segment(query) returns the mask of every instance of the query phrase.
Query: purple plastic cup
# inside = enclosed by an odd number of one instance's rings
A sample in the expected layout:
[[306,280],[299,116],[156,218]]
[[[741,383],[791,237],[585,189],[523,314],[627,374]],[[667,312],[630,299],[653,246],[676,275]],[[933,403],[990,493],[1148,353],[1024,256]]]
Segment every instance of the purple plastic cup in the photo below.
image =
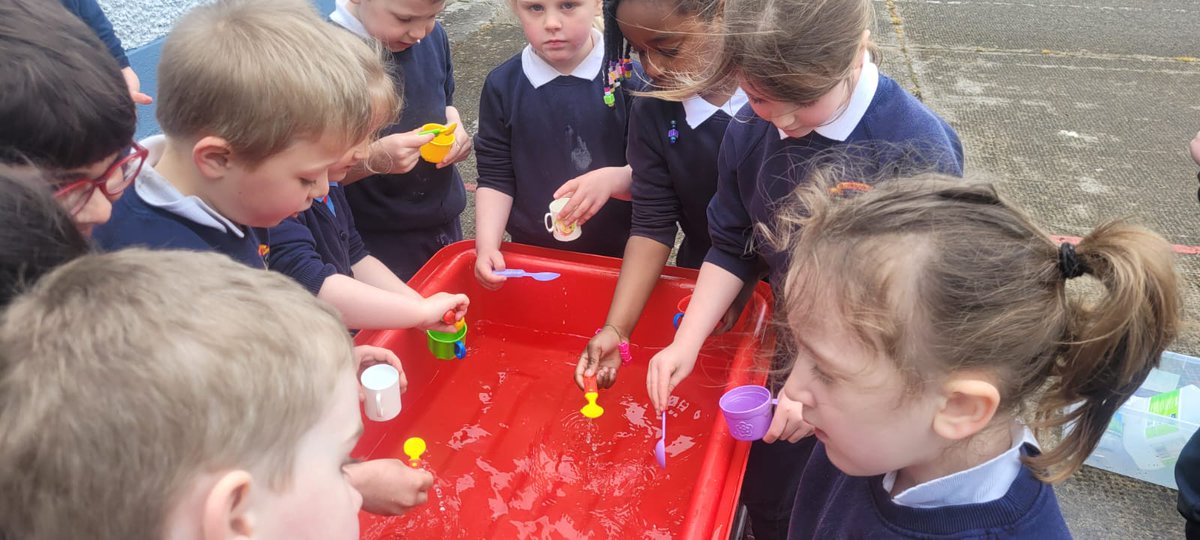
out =
[[752,441],[761,439],[769,429],[773,416],[772,405],[777,404],[777,400],[772,398],[769,390],[764,387],[756,385],[746,385],[733,388],[724,394],[718,402],[733,438],[743,441]]

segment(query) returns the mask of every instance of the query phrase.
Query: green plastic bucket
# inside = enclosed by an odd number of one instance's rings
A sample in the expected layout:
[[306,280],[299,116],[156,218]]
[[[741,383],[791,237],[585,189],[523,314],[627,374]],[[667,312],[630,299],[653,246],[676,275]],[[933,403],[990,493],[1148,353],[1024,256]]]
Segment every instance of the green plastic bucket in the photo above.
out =
[[465,336],[467,332],[467,324],[463,320],[463,327],[456,332],[450,333],[427,330],[427,343],[429,351],[438,359],[447,360],[456,358],[461,359],[466,356]]

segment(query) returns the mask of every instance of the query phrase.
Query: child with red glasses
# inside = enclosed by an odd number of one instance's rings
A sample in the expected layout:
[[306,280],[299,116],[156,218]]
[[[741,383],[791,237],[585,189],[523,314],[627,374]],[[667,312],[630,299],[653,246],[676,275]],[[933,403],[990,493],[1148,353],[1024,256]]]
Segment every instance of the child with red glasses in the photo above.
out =
[[51,184],[56,198],[71,215],[80,232],[89,237],[93,227],[108,221],[114,201],[136,175],[146,154],[131,143],[136,127],[136,111],[119,67],[96,36],[83,23],[57,3],[17,0],[0,4],[0,73],[4,73],[0,88],[0,163],[20,168],[36,166]]

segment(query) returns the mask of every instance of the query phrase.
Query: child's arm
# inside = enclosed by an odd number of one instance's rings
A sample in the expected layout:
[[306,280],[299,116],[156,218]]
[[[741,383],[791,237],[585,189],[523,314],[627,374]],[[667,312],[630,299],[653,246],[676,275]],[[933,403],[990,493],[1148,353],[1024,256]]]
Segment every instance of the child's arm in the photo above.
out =
[[478,175],[478,187],[476,193],[476,243],[477,259],[475,269],[476,278],[484,287],[493,290],[498,289],[504,282],[506,278],[494,274],[495,270],[505,269],[504,259],[499,249],[511,210],[516,189],[516,178],[511,156],[511,131],[508,126],[506,107],[502,97],[489,76],[481,93],[479,112],[479,127],[475,139],[476,164]]
[[718,159],[718,177],[717,190],[707,210],[712,246],[707,254],[686,313],[671,345],[659,352],[651,361],[647,377],[647,386],[651,400],[659,413],[664,408],[672,390],[690,373],[705,339],[713,330],[746,285],[758,276],[759,256],[753,248],[754,223],[743,201],[743,190],[758,189],[756,178],[739,178],[737,171],[741,124],[732,123],[723,138]]
[[412,170],[420,160],[419,147],[435,138],[433,134],[419,135],[419,127],[408,132],[396,133],[383,137],[371,144],[368,158],[352,167],[340,184],[344,186],[375,174],[403,174]]
[[111,23],[96,0],[77,0],[63,2],[64,7],[71,11],[91,28],[90,29],[97,35],[109,50],[110,54],[117,62],[130,93],[132,100],[136,103],[146,105],[152,103],[153,99],[148,95],[140,92],[140,80],[132,68],[119,38],[115,33]]
[[485,287],[492,290],[497,289],[506,281],[505,277],[495,275],[495,270],[502,270],[506,268],[503,256],[500,252],[500,246],[514,199],[507,194],[492,188],[480,186],[476,192],[476,245],[477,257],[475,272],[478,281]]
[[388,291],[419,300],[423,297],[411,288],[380,261],[369,254],[351,267],[354,279],[383,290]]
[[345,466],[344,470],[351,484],[362,496],[362,510],[380,515],[401,515],[427,502],[428,498],[428,490],[432,487],[434,479],[431,473],[423,469],[413,468],[396,459],[375,459]]
[[651,359],[647,376],[647,389],[657,414],[665,408],[672,391],[691,372],[703,343],[742,289],[744,282],[736,275],[713,263],[705,262],[702,266],[696,286],[684,317],[672,343]]
[[437,293],[427,298],[414,297],[377,288],[345,275],[333,274],[326,278],[317,296],[337,308],[342,315],[345,324],[350,328],[367,329],[424,328],[453,333],[454,327],[443,322],[442,318],[447,311],[455,311],[459,319],[465,314],[469,301],[465,295],[457,294]]
[[1196,162],[1197,165],[1200,165],[1200,132],[1199,131],[1192,140],[1190,144],[1190,151],[1192,159]]
[[575,373],[575,382],[583,389],[583,377],[596,375],[598,387],[609,388],[615,383],[617,370],[621,361],[618,355],[618,345],[623,340],[628,340],[668,259],[671,248],[655,240],[641,236],[631,236],[626,245],[621,269],[611,305],[604,326],[599,333],[590,340],[578,363]]
[[611,197],[626,201],[630,200],[630,189],[632,181],[632,169],[628,165],[620,167],[607,167],[590,171],[566,182],[554,193],[553,198],[570,197],[571,199],[561,212],[564,222],[582,225],[597,213]]
[[455,135],[455,142],[447,156],[436,167],[439,169],[464,160],[469,157],[473,147],[473,143],[471,137],[465,130],[459,111],[454,106],[449,106],[445,108],[446,124],[456,124]]

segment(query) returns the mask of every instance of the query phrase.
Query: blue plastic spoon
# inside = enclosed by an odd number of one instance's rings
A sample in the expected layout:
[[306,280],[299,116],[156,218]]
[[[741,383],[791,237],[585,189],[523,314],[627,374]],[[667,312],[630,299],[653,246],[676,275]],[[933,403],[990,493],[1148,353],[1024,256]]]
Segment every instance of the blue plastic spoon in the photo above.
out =
[[497,275],[510,278],[525,277],[529,277],[542,282],[554,280],[560,277],[560,273],[548,272],[526,272],[525,270],[517,269],[508,269],[493,272]]

